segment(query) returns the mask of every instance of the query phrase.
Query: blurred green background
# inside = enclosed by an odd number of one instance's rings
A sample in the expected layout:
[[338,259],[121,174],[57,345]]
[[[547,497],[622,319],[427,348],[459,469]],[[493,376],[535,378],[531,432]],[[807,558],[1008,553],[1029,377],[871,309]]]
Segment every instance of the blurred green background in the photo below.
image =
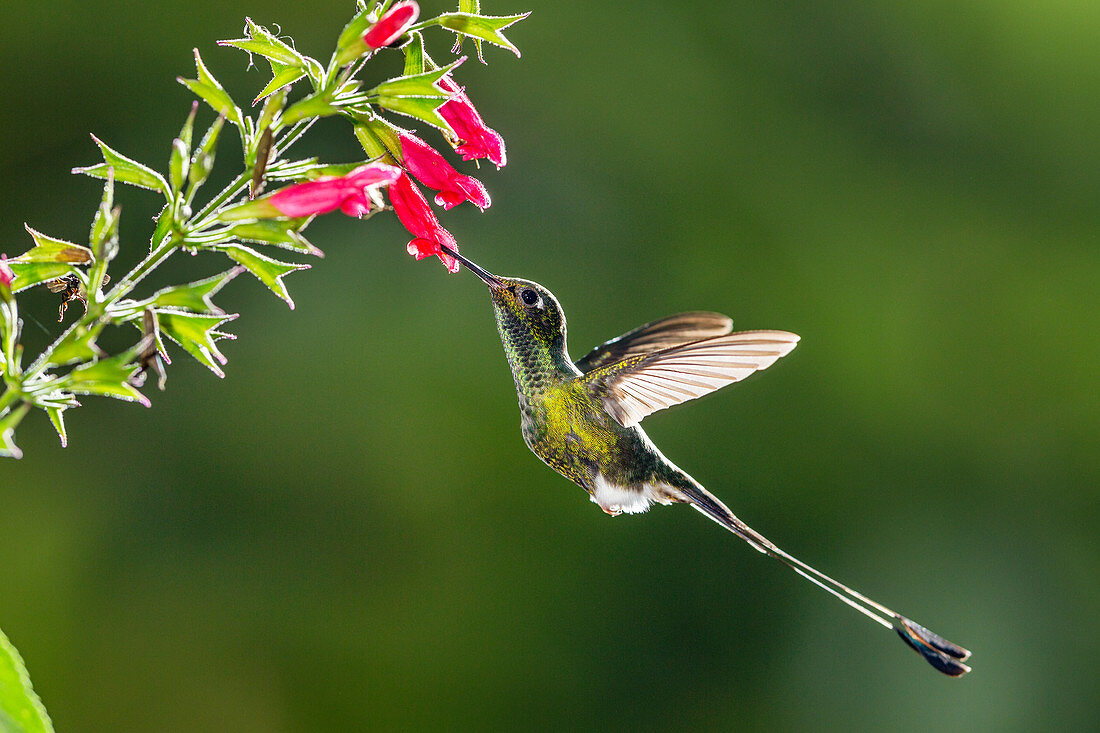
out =
[[[535,12],[510,32],[524,58],[487,47],[488,69],[468,62],[458,78],[508,145],[509,167],[480,169],[495,202],[485,214],[455,209],[442,218],[470,255],[495,272],[533,278],[554,290],[568,313],[573,356],[644,321],[689,308],[728,312],[739,328],[788,328],[804,338],[792,357],[742,385],[647,420],[646,429],[666,453],[782,547],[974,651],[974,673],[957,682],[943,678],[881,630],[682,506],[611,520],[523,447],[511,381],[481,284],[404,254],[405,233],[390,216],[362,223],[334,214],[309,231],[328,256],[288,281],[298,309],[292,312],[246,276],[222,293],[220,304],[238,313],[224,382],[180,354],[152,409],[92,398],[68,419],[71,447],[62,451],[42,414],[26,421],[18,436],[26,458],[0,463],[0,625],[20,649],[59,731],[566,729],[1072,730],[1096,725],[1100,399],[1097,387],[1100,196],[1100,6],[1082,2],[641,2],[617,4],[484,0],[486,13]],[[0,5],[0,249],[13,255],[30,246],[22,222],[55,236],[84,239],[101,186],[68,170],[97,160],[89,131],[131,156],[162,166],[191,99],[173,77],[192,74],[191,47],[242,100],[267,79],[214,40],[239,36],[244,15],[293,35],[300,50],[326,58],[353,2],[7,1]],[[150,231],[152,196],[122,191],[124,264],[140,258]],[[56,298],[42,291],[24,298],[29,344],[55,333]],[[321,124],[310,148],[335,161],[357,157],[346,126]],[[211,273],[223,262],[184,256],[162,280]],[[449,34],[429,34],[436,58],[447,57]]]

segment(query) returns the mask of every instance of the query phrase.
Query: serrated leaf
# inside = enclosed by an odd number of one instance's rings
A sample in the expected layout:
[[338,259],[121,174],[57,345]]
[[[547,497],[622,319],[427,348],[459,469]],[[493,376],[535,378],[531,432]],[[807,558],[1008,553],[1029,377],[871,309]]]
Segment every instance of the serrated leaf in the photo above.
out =
[[236,319],[236,314],[217,315],[193,313],[168,309],[157,309],[156,313],[160,331],[219,377],[224,377],[224,373],[219,365],[224,365],[227,360],[214,343],[219,337],[228,338],[233,337],[215,330],[220,324]]
[[102,179],[106,179],[113,175],[114,180],[150,190],[158,191],[170,198],[171,194],[167,183],[161,175],[152,169],[115,151],[93,135],[91,137],[100,149],[104,159],[104,163],[92,166],[75,168],[71,171],[75,174],[83,174]]
[[190,79],[178,78],[179,82],[187,87],[195,94],[213,108],[215,112],[225,117],[239,128],[244,128],[243,115],[230,96],[222,86],[209,72],[202,61],[199,51],[195,48],[194,52],[198,79]]
[[59,437],[62,448],[67,447],[67,436],[65,427],[63,414],[66,408],[52,407],[47,407],[46,411]]
[[28,673],[21,657],[4,633],[0,630],[0,722],[0,727],[7,733],[10,728],[3,726],[10,720],[16,727],[11,729],[11,733],[53,733],[53,728],[49,717],[37,694],[33,690]]
[[252,103],[255,104],[282,88],[290,85],[307,75],[305,71],[299,68],[293,67],[286,67],[274,73],[272,80],[266,85],[256,97]]
[[255,276],[277,296],[286,302],[290,308],[294,309],[294,303],[282,279],[286,275],[292,272],[311,268],[309,264],[298,264],[281,262],[265,256],[249,248],[239,245],[228,245],[217,248],[223,251],[231,258],[247,269]]
[[286,249],[316,256],[323,257],[323,252],[311,244],[299,231],[309,219],[299,218],[297,219],[263,219],[234,225],[229,232],[236,238],[242,241],[264,244],[271,244]]
[[63,240],[50,237],[37,231],[25,224],[25,228],[35,242],[35,246],[14,260],[22,262],[48,262],[74,264],[90,264],[94,259],[92,251],[87,247]]
[[[22,403],[18,407],[14,407],[0,418],[0,457],[8,457],[18,459],[22,457],[22,452],[14,442],[14,435],[15,429],[30,409],[30,404]],[[8,692],[7,685],[12,684],[16,681],[4,678],[5,671],[3,667],[3,652],[0,650],[0,711],[5,711],[6,696]]]
[[504,29],[527,17],[530,13],[526,13],[509,16],[488,16],[462,12],[453,12],[440,15],[435,21],[441,26],[457,33],[477,39],[481,39],[498,46],[511,50],[517,57],[521,55],[517,47],[508,40],[502,33]]
[[17,293],[39,284],[70,274],[80,272],[75,267],[61,263],[41,263],[37,262],[23,263],[9,260],[10,267],[17,279],[12,283],[12,292]]
[[396,113],[411,117],[431,125],[453,136],[454,132],[436,110],[448,100],[432,98],[379,96],[372,101],[379,106]]
[[140,368],[139,364],[133,363],[135,352],[131,350],[116,356],[76,367],[68,376],[69,383],[65,387],[73,393],[106,396],[126,401],[137,402],[147,407],[151,405],[149,400],[130,384],[130,380]]
[[369,96],[437,98],[445,98],[450,96],[448,92],[442,90],[436,85],[439,80],[453,69],[457,63],[439,69],[390,79],[379,84],[367,92]]
[[270,32],[265,28],[254,23],[250,18],[246,18],[246,29],[248,34],[247,38],[218,41],[218,45],[235,47],[250,53],[255,53],[284,66],[293,66],[302,67],[306,66],[306,60],[300,53]]
[[240,272],[242,268],[235,268],[209,278],[183,285],[168,287],[156,292],[153,297],[152,304],[159,308],[178,308],[199,313],[207,313],[217,315],[225,315],[223,311],[212,303],[211,298]]

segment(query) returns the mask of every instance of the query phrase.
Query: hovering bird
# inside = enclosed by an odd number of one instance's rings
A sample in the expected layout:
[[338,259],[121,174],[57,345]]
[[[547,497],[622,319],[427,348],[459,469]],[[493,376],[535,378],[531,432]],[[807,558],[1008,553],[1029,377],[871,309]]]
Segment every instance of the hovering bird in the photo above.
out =
[[641,420],[654,412],[702,396],[766,368],[794,349],[800,337],[786,331],[766,330],[732,333],[732,321],[724,315],[706,312],[683,313],[648,323],[601,345],[574,363],[566,352],[566,317],[554,296],[543,286],[524,279],[497,277],[444,245],[443,251],[463,263],[489,287],[499,332],[517,389],[523,437],[528,447],[552,468],[587,491],[592,501],[611,516],[644,512],[653,504],[687,503],[758,550],[781,561],[802,576],[886,628],[891,629],[941,673],[956,677],[971,671],[965,663],[970,652],[829,577],[788,554],[740,520],[722,502],[664,456],[638,425]]

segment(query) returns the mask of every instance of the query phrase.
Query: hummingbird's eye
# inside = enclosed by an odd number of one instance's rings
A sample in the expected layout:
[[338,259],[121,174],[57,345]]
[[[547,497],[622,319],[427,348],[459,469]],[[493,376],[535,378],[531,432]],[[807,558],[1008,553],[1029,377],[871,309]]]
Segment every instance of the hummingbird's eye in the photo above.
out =
[[532,289],[526,289],[521,292],[521,298],[524,303],[529,306],[535,305],[540,300],[537,292]]

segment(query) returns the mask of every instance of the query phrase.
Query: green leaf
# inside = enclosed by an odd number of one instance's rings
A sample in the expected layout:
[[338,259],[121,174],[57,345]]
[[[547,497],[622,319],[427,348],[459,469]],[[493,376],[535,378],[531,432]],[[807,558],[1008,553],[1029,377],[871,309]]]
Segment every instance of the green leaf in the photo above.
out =
[[71,242],[50,237],[37,231],[25,224],[25,228],[35,242],[35,246],[14,260],[21,262],[48,262],[74,264],[90,264],[94,259],[91,249]]
[[186,86],[197,96],[208,103],[219,115],[223,115],[239,128],[244,128],[243,115],[240,109],[221,85],[209,72],[202,61],[198,49],[194,49],[198,79],[185,79],[181,77],[176,80]]
[[452,64],[445,67],[431,71],[398,77],[382,82],[366,93],[371,96],[438,98],[449,98],[449,93],[439,88],[436,83],[458,64]]
[[87,394],[111,397],[125,401],[138,402],[147,407],[151,406],[149,400],[129,383],[140,368],[139,364],[133,363],[136,356],[135,350],[132,349],[116,356],[76,367],[68,376],[68,382],[65,386],[70,391],[77,394]]
[[10,267],[16,277],[12,289],[13,293],[22,291],[39,284],[73,273],[83,274],[73,266],[60,263],[41,263],[37,262],[25,263],[9,260]]
[[0,728],[7,733],[53,733],[53,728],[50,719],[43,705],[33,689],[24,663],[18,652],[1,630],[0,633]]
[[275,73],[272,79],[256,97],[253,103],[255,104],[282,88],[292,84],[305,76],[305,72],[299,68],[291,67],[286,67]]
[[296,219],[263,219],[234,225],[229,231],[233,236],[242,241],[264,244],[271,244],[286,249],[316,256],[323,257],[323,252],[313,245],[303,236],[298,231],[308,222],[308,218]]
[[519,57],[521,52],[501,33],[504,29],[527,17],[530,13],[526,13],[509,16],[487,16],[464,12],[453,12],[440,15],[433,21],[443,27],[466,36],[487,41],[493,44],[510,50]]
[[[0,457],[8,457],[18,459],[22,457],[22,452],[14,442],[14,435],[15,429],[30,409],[31,405],[25,402],[19,406],[13,408],[0,418]],[[7,677],[4,661],[2,644],[0,644],[0,712],[6,712],[5,698],[8,693],[8,685],[13,684],[14,680]],[[6,644],[6,640],[0,631],[0,640]],[[27,691],[30,691],[28,680],[27,685]]]
[[226,245],[217,248],[223,251],[231,258],[246,268],[276,295],[287,303],[290,308],[294,309],[294,303],[282,279],[286,275],[295,271],[309,269],[311,265],[305,264],[284,263],[265,256],[249,248],[239,245]]
[[221,315],[203,314],[167,309],[157,309],[156,314],[160,331],[219,377],[225,376],[219,365],[224,365],[227,361],[226,357],[220,352],[215,343],[218,338],[235,338],[229,335],[216,331],[217,327],[236,318],[237,314]]
[[224,311],[213,304],[211,298],[241,272],[241,268],[237,267],[209,278],[183,285],[174,286],[162,289],[153,295],[152,305],[162,308],[178,308],[199,313],[207,313],[217,315],[224,315]]
[[266,29],[254,23],[251,19],[246,17],[246,30],[248,34],[246,38],[218,41],[218,45],[235,47],[250,53],[255,53],[283,66],[305,67],[306,59],[298,52]]
[[109,175],[104,185],[104,192],[100,204],[95,213],[89,235],[89,239],[94,252],[98,252],[102,255],[109,255],[108,260],[117,252],[117,234],[120,211],[113,203],[114,189],[114,177]]
[[67,436],[65,427],[63,414],[66,408],[56,407],[47,407],[46,411],[59,437],[62,448],[67,447]]
[[160,191],[170,198],[171,193],[167,183],[161,175],[152,169],[117,152],[92,135],[92,139],[100,149],[104,159],[104,163],[86,167],[72,169],[73,174],[83,174],[98,178],[105,179],[113,175],[114,180],[150,190]]
[[433,126],[448,134],[454,135],[453,131],[445,120],[436,111],[448,100],[436,98],[379,96],[374,102],[379,106],[394,112],[417,119]]

